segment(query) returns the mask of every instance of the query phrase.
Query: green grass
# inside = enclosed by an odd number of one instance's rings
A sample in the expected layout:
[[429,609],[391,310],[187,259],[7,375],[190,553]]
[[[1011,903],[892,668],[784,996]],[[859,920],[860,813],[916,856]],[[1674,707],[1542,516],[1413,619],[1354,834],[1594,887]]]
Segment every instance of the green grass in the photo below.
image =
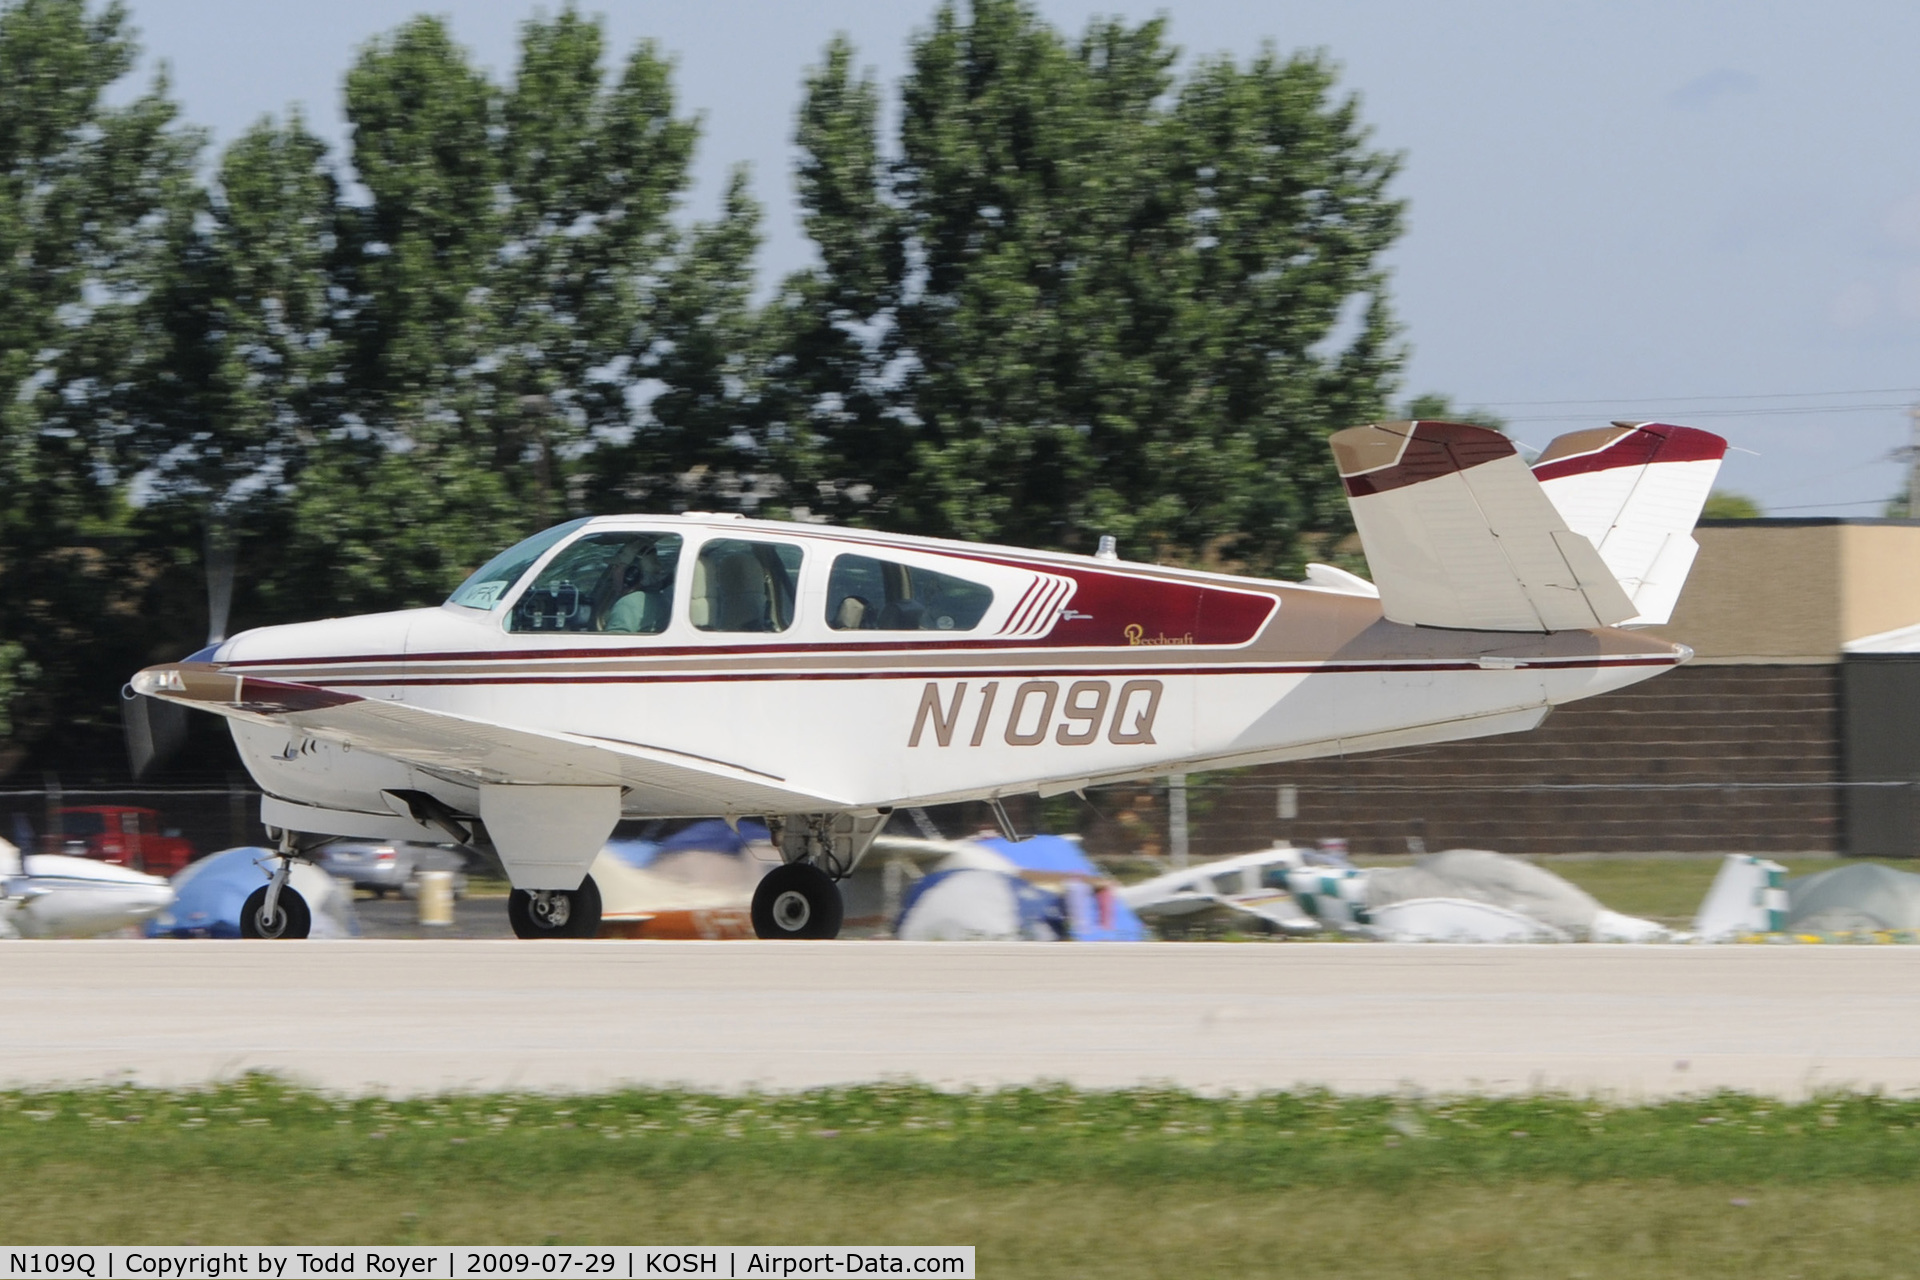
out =
[[1900,1274],[1920,1252],[1920,1216],[1911,1212],[1920,1165],[1920,1101],[1839,1095],[1792,1106],[1734,1094],[1630,1108],[1565,1098],[1435,1099],[1289,1094],[1210,1100],[1167,1089],[1093,1093],[1054,1088],[953,1095],[902,1085],[733,1098],[654,1090],[593,1096],[459,1095],[413,1101],[335,1099],[254,1077],[208,1091],[98,1090],[0,1093],[0,1233],[10,1242],[137,1243],[974,1243],[983,1275],[1773,1275],[1789,1264],[1823,1276]]

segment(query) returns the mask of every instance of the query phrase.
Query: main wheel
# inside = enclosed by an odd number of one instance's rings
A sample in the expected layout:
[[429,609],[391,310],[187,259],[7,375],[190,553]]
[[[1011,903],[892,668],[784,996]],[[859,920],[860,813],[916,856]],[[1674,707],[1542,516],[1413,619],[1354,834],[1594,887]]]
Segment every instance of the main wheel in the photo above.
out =
[[523,939],[552,938],[591,938],[596,935],[602,914],[601,895],[592,877],[588,875],[577,889],[528,892],[516,889],[510,893],[508,901],[509,921],[516,936]]
[[263,939],[303,939],[309,936],[311,928],[311,911],[303,896],[289,885],[283,885],[277,899],[276,909],[271,919],[265,911],[268,886],[263,885],[251,893],[242,907],[240,929],[242,938]]
[[837,937],[843,920],[843,902],[837,886],[825,872],[811,863],[787,863],[768,872],[758,884],[752,902],[751,915],[756,936],[762,939],[831,939]]

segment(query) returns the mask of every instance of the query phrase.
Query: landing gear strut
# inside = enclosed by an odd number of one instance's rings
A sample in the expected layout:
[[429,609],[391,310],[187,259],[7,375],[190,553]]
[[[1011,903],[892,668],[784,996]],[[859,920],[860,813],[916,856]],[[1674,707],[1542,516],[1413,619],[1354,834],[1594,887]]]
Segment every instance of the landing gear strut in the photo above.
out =
[[844,909],[840,892],[830,875],[812,862],[792,862],[773,869],[762,878],[752,899],[751,916],[756,936],[762,939],[832,939],[839,935]]
[[891,810],[869,810],[847,813],[768,817],[769,832],[784,862],[762,878],[752,899],[751,916],[757,938],[765,939],[831,939],[838,936],[845,910],[836,882],[850,876],[865,851],[884,826]]
[[311,910],[303,896],[288,884],[293,862],[299,856],[293,833],[280,831],[276,866],[269,883],[253,891],[243,905],[240,918],[240,934],[245,939],[303,939],[309,936],[311,928]]
[[592,877],[588,875],[575,890],[512,890],[508,900],[508,916],[515,935],[523,939],[554,938],[593,938],[597,933],[602,913],[601,895]]

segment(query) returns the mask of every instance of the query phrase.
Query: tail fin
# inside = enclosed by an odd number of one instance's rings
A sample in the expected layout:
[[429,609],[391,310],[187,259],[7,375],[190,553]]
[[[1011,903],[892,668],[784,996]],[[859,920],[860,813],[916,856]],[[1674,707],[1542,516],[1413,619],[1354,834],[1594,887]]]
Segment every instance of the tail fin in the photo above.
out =
[[1419,421],[1375,424],[1335,432],[1330,441],[1386,617],[1407,624],[1482,630],[1545,631],[1613,625],[1634,615],[1635,608],[1588,539],[1572,532],[1510,442],[1498,432],[1465,424]]
[[1728,444],[1722,437],[1692,428],[1656,423],[1616,422],[1610,427],[1571,433],[1555,439],[1535,462],[1532,471],[1569,528],[1591,541],[1638,611],[1627,625],[1661,625],[1668,621],[1698,549],[1691,533],[1709,494]]

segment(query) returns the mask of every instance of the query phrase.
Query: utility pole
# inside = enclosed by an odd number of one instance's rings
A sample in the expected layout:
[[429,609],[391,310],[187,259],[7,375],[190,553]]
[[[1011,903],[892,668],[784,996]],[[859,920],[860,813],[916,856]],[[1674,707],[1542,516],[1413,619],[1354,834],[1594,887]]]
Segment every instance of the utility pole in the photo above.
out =
[[1168,795],[1170,851],[1171,865],[1177,869],[1186,868],[1189,858],[1187,792],[1187,774],[1172,774],[1169,779]]
[[1909,478],[1905,516],[1910,519],[1920,518],[1920,404],[1914,404],[1909,410],[1911,428],[1910,443],[1908,448]]

